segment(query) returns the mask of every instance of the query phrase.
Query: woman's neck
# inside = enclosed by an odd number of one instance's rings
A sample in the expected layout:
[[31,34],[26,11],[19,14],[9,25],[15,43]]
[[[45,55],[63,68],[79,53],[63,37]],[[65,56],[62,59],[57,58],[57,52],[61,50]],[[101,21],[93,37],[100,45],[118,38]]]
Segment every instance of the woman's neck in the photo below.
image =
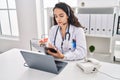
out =
[[65,25],[61,26],[60,27],[61,31],[66,31],[66,30],[68,26],[68,24]]
[[60,29],[62,37],[63,39],[65,36],[66,30],[68,26],[69,25],[64,25],[60,27]]

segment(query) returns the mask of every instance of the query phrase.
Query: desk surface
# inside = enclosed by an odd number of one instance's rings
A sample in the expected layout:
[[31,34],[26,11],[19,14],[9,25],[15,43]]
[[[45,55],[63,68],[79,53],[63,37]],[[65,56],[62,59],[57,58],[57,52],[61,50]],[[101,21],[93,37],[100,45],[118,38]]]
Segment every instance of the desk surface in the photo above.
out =
[[[23,66],[24,60],[21,54],[20,53],[20,49],[12,49],[8,51],[1,54],[0,55],[0,80],[116,80],[114,79],[109,77],[99,72],[90,74],[86,74],[82,72],[82,70],[77,67],[76,64],[77,61],[68,62],[68,64],[58,75],[51,73],[42,71],[29,68]],[[106,73],[115,77],[120,78],[120,65],[116,64],[107,63],[105,62],[101,62],[102,64],[102,68],[101,66],[100,71]]]

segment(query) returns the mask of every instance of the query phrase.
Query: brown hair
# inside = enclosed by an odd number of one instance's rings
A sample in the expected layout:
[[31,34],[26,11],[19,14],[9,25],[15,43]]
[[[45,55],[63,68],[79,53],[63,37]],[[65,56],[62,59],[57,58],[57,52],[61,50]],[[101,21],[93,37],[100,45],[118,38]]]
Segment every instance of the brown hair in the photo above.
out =
[[[82,27],[83,28],[79,22],[77,17],[74,15],[74,11],[72,9],[68,4],[62,2],[58,2],[60,3],[57,3],[53,9],[53,12],[55,8],[60,8],[61,9],[67,14],[68,18],[68,24],[74,25],[76,27]],[[54,25],[57,25],[57,23],[55,19],[55,16],[54,18]]]

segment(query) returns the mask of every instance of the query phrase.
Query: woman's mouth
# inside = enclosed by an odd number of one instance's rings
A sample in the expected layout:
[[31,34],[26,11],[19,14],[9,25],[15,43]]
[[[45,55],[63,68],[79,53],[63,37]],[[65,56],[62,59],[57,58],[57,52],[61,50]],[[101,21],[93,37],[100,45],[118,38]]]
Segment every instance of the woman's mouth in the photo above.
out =
[[58,22],[58,24],[62,24],[62,22]]

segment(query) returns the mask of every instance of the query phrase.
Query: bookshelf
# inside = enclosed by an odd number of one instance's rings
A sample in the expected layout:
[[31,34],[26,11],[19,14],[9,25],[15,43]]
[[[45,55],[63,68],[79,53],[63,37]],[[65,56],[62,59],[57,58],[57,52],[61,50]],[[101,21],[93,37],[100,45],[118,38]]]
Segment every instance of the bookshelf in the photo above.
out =
[[[83,18],[78,21],[80,21],[83,26],[85,26],[85,30],[87,42],[87,47],[88,49],[90,45],[94,45],[96,49],[95,52],[98,53],[111,53],[112,48],[111,44],[112,46],[112,38],[115,34],[116,33],[117,23],[116,24],[118,15],[117,8],[119,7],[95,7],[97,8],[93,7],[79,7],[81,8],[76,8],[76,14],[83,15],[81,16],[80,17],[81,18]],[[89,18],[85,17],[82,16],[84,15],[85,16],[85,15],[88,16],[89,14]],[[88,19],[89,20],[84,20],[84,19]],[[79,19],[79,16],[78,18]],[[87,22],[84,22],[85,21]]]

